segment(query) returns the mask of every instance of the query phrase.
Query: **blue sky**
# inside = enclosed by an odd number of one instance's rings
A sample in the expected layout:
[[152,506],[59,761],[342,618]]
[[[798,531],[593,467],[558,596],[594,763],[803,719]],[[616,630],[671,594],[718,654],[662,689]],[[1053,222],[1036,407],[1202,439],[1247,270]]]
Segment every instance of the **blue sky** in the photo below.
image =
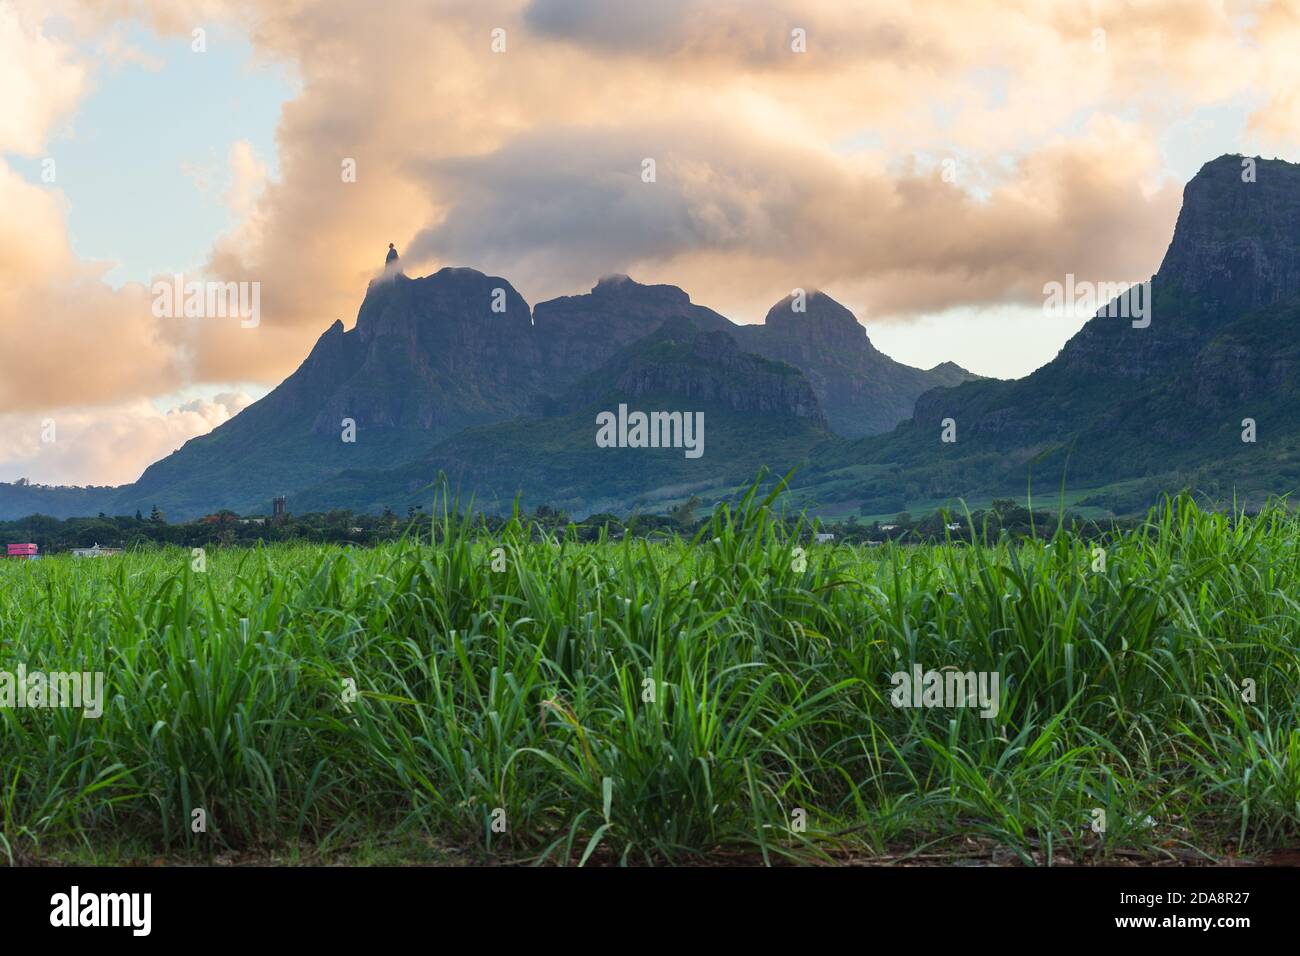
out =
[[[189,38],[163,39],[134,22],[124,29],[124,39],[153,63],[127,62],[102,67],[92,78],[93,88],[72,118],[61,125],[49,143],[48,154],[57,164],[57,185],[66,198],[69,239],[75,254],[84,259],[115,264],[104,280],[115,287],[129,281],[147,282],[153,275],[198,269],[206,259],[214,238],[235,224],[223,200],[230,183],[228,154],[233,142],[248,141],[273,178],[278,175],[275,133],[283,103],[297,94],[296,80],[284,65],[255,59],[247,39],[233,32],[208,27],[206,53],[194,53]],[[42,157],[12,157],[12,166],[31,182],[40,183]]]

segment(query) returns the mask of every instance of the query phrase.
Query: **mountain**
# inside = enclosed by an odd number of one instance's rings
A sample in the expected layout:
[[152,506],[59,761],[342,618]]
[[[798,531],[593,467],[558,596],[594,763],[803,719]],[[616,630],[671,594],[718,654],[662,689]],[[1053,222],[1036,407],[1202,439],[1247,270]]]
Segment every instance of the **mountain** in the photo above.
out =
[[[87,492],[0,485],[0,517],[25,515],[37,510],[59,515],[162,509],[173,521],[196,517],[224,508],[244,513],[269,511],[271,498],[317,485],[345,471],[375,471],[422,461],[433,447],[467,430],[536,414],[574,397],[566,391],[668,322],[680,338],[683,329],[726,335],[739,348],[802,370],[829,429],[849,437],[881,431],[909,416],[915,398],[928,388],[967,379],[969,374],[950,364],[925,372],[896,363],[873,348],[853,314],[820,292],[810,297],[807,314],[775,306],[764,325],[742,326],[699,304],[674,285],[642,285],[621,274],[604,277],[586,294],[556,298],[531,308],[507,280],[470,269],[448,268],[415,280],[403,274],[397,252],[390,247],[382,275],[370,283],[352,330],[337,321],[324,332],[299,368],[269,394],[222,425],[150,466],[133,485]],[[683,380],[665,392],[685,399],[700,395],[700,389]],[[708,379],[707,360],[678,371]],[[710,360],[723,361],[725,349],[713,349]],[[761,458],[758,448],[741,459]]]
[[[884,513],[957,496],[973,499],[1034,489],[1051,496],[1064,484],[1080,503],[1112,511],[1140,511],[1164,490],[1189,487],[1218,498],[1238,494],[1251,501],[1293,490],[1300,482],[1300,334],[1300,165],[1258,159],[1256,181],[1242,181],[1242,157],[1229,155],[1207,163],[1188,184],[1172,241],[1150,287],[1150,324],[1117,314],[1123,298],[1098,311],[1047,365],[1018,381],[977,381],[921,395],[912,418],[887,436],[868,438],[833,452],[806,475],[805,496],[854,504],[865,514]],[[945,421],[952,420],[956,441],[942,441]]]
[[[705,488],[720,494],[764,465],[777,471],[802,461],[792,500],[827,513],[883,514],[1033,491],[1053,497],[1064,488],[1072,506],[1126,514],[1143,509],[1162,491],[1188,487],[1212,497],[1252,503],[1300,484],[1300,166],[1256,158],[1254,177],[1243,176],[1243,157],[1223,156],[1206,164],[1187,185],[1172,240],[1145,297],[1149,320],[1134,321],[1117,298],[1084,325],[1047,365],[1015,381],[974,379],[955,365],[913,370],[880,354],[852,314],[822,292],[776,304],[761,325],[741,326],[691,301],[683,290],[607,276],[588,293],[528,306],[504,279],[461,268],[409,280],[394,262],[371,284],[352,331],[337,323],[324,334],[301,367],[273,392],[229,422],[149,468],[137,484],[119,489],[62,489],[0,485],[0,515],[147,511],[156,503],[175,520],[217,509],[265,510],[273,493],[289,493],[293,507],[388,506],[417,501],[440,470],[485,502],[506,504],[516,492],[575,511],[633,505]],[[675,448],[603,448],[596,442],[596,415],[619,408],[705,413],[706,454],[694,460]],[[357,442],[340,440],[344,418],[356,421]]]
[[[650,335],[618,351],[600,369],[583,377],[560,395],[539,404],[539,415],[466,431],[436,446],[418,461],[396,469],[346,472],[296,495],[297,507],[308,510],[340,506],[362,511],[427,502],[428,486],[442,472],[481,508],[507,511],[517,493],[530,505],[548,504],[580,515],[599,510],[621,512],[697,492],[723,492],[751,480],[761,467],[795,465],[817,447],[838,440],[829,432],[818,400],[805,376],[794,367],[741,351],[731,333],[723,330],[703,331],[687,318],[672,317]],[[698,423],[687,436],[697,440],[697,455],[689,454],[689,441],[675,447],[600,447],[600,417],[620,418],[641,413],[677,413]]]
[[[462,268],[445,268],[428,277],[410,279],[397,268],[393,259],[382,278],[371,282],[352,330],[337,322],[323,334],[303,364],[269,395],[211,433],[195,439],[150,468],[120,496],[119,508],[160,506],[172,516],[195,516],[223,507],[241,511],[266,510],[273,495],[292,492],[343,470],[386,467],[417,459],[437,442],[465,429],[517,417],[549,393],[565,387],[670,316],[713,330],[734,327],[724,317],[691,303],[685,292],[670,286],[643,286],[623,276],[606,277],[587,295],[560,298],[531,308],[505,279]],[[345,419],[355,423],[355,441],[344,441]]]
[[645,335],[655,323],[674,317],[688,318],[698,329],[728,332],[743,350],[790,365],[805,373],[834,433],[850,438],[887,431],[910,416],[918,396],[930,389],[978,378],[950,361],[927,371],[896,362],[875,348],[853,313],[820,290],[805,297],[803,311],[795,312],[793,296],[771,307],[762,325],[740,325],[709,309],[691,303],[688,295],[676,286],[643,286],[622,274],[603,278],[589,295],[565,297],[538,304],[534,313],[551,383],[565,386],[578,375],[566,379],[560,369],[565,366],[584,371],[596,368],[620,348]]
[[121,488],[110,486],[54,486],[29,483],[25,478],[11,483],[0,483],[0,520],[9,520],[38,514],[54,518],[87,517],[102,513],[114,515]]
[[[269,500],[344,469],[410,460],[438,440],[464,428],[519,415],[545,378],[528,305],[505,279],[466,269],[445,269],[415,280],[395,271],[371,282],[354,327],[348,331],[337,321],[322,335],[302,365],[275,390],[227,422],[146,469],[136,485],[123,490],[120,507],[128,511],[157,504],[171,516],[200,515],[225,507],[240,511],[268,510]],[[355,436],[347,434],[348,422],[355,423]]]
[[623,274],[603,277],[588,294],[562,297],[536,304],[533,315],[550,392],[556,393],[605,363],[621,349],[644,337],[668,319],[682,319],[699,329],[709,331],[734,331],[738,326],[721,315],[707,308],[692,303],[687,293],[673,285],[641,285]]
[[865,329],[848,309],[818,290],[799,302],[804,311],[796,311],[796,299],[790,295],[772,307],[761,325],[741,326],[737,338],[742,348],[795,366],[806,373],[827,415],[831,429],[849,439],[885,432],[911,416],[918,395],[933,388],[950,386],[978,378],[950,361],[925,371],[894,361],[872,345]]
[[[761,325],[740,326],[695,303],[680,289],[607,276],[588,293],[542,302],[532,310],[504,279],[460,268],[410,280],[393,264],[369,288],[353,330],[331,326],[299,369],[262,401],[148,469],[137,484],[119,489],[62,489],[0,485],[0,515],[147,511],[155,502],[175,520],[217,509],[265,510],[273,493],[289,493],[293,508],[413,504],[441,470],[486,504],[505,505],[516,493],[577,511],[658,501],[704,489],[720,494],[764,465],[777,471],[802,461],[791,501],[828,513],[882,514],[1027,492],[1053,497],[1063,488],[1072,507],[1119,513],[1141,511],[1163,491],[1187,487],[1217,499],[1253,503],[1300,485],[1300,166],[1256,158],[1254,177],[1244,176],[1242,156],[1223,156],[1206,164],[1187,185],[1171,244],[1146,293],[1149,322],[1123,312],[1133,299],[1117,298],[1084,325],[1047,365],[1015,381],[974,379],[955,365],[913,370],[882,355],[850,312],[820,292],[776,304]],[[624,405],[630,410],[704,412],[706,454],[688,459],[679,448],[603,448],[596,442],[596,416]],[[339,440],[344,417],[357,422],[357,442]]]

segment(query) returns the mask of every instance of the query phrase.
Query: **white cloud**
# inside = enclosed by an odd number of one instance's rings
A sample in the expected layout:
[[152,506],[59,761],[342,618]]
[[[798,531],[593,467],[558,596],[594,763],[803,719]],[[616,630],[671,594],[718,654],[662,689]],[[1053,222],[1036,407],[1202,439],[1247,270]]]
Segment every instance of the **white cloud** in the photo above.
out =
[[37,21],[39,15],[24,5],[0,2],[0,89],[3,93],[3,107],[0,111],[0,153],[16,152],[31,155],[37,154],[43,147],[52,124],[71,111],[86,89],[87,71],[83,64],[75,61],[70,47],[41,33]]
[[11,481],[24,476],[36,484],[122,484],[134,481],[149,464],[171,453],[190,439],[207,433],[251,404],[252,399],[243,393],[216,393],[210,400],[195,399],[160,413],[147,399],[106,406],[64,408],[45,416],[30,414],[0,414],[0,480]]

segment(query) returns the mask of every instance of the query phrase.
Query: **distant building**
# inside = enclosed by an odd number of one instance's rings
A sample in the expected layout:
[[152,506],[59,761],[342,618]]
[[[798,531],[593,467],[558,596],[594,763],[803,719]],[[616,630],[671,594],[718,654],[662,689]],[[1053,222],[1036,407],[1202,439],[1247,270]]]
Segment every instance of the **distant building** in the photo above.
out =
[[35,560],[39,558],[39,549],[36,543],[12,543],[7,545],[7,557],[28,560]]
[[121,549],[109,548],[103,548],[96,543],[92,548],[73,549],[71,553],[76,557],[91,558],[110,556],[117,555],[122,553]]
[[899,526],[896,524],[883,524],[879,526],[881,531],[889,531],[896,530]]
[[951,523],[947,523],[946,528],[951,531],[954,530],[959,530],[962,526],[960,522],[955,522]]
[[272,522],[278,522],[285,520],[287,513],[287,496],[278,496],[273,499],[273,507]]
[[834,540],[835,536],[833,533],[817,533],[815,537],[816,543],[826,543]]

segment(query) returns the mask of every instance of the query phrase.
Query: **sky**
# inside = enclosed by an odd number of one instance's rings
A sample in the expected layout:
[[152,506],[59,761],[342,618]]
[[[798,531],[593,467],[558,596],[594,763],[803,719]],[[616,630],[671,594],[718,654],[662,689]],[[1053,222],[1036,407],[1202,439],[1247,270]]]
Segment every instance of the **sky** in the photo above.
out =
[[[821,289],[849,307],[885,353],[920,368],[951,360],[979,374],[1019,378],[1050,360],[1083,322],[1044,314],[1045,283],[1143,281],[1157,269],[1176,222],[1183,186],[1206,161],[1227,152],[1300,160],[1300,0],[900,0],[457,0],[390,0],[380,5],[338,0],[0,0],[0,404],[0,479],[80,485],[129,483],[151,462],[227,420],[289,375],[336,318],[349,327],[391,241],[410,276],[462,265],[505,277],[530,303],[585,291],[610,272],[673,285],[738,322],[755,322],[794,288]],[[259,319],[159,317],[154,282],[182,279],[257,284]]]

